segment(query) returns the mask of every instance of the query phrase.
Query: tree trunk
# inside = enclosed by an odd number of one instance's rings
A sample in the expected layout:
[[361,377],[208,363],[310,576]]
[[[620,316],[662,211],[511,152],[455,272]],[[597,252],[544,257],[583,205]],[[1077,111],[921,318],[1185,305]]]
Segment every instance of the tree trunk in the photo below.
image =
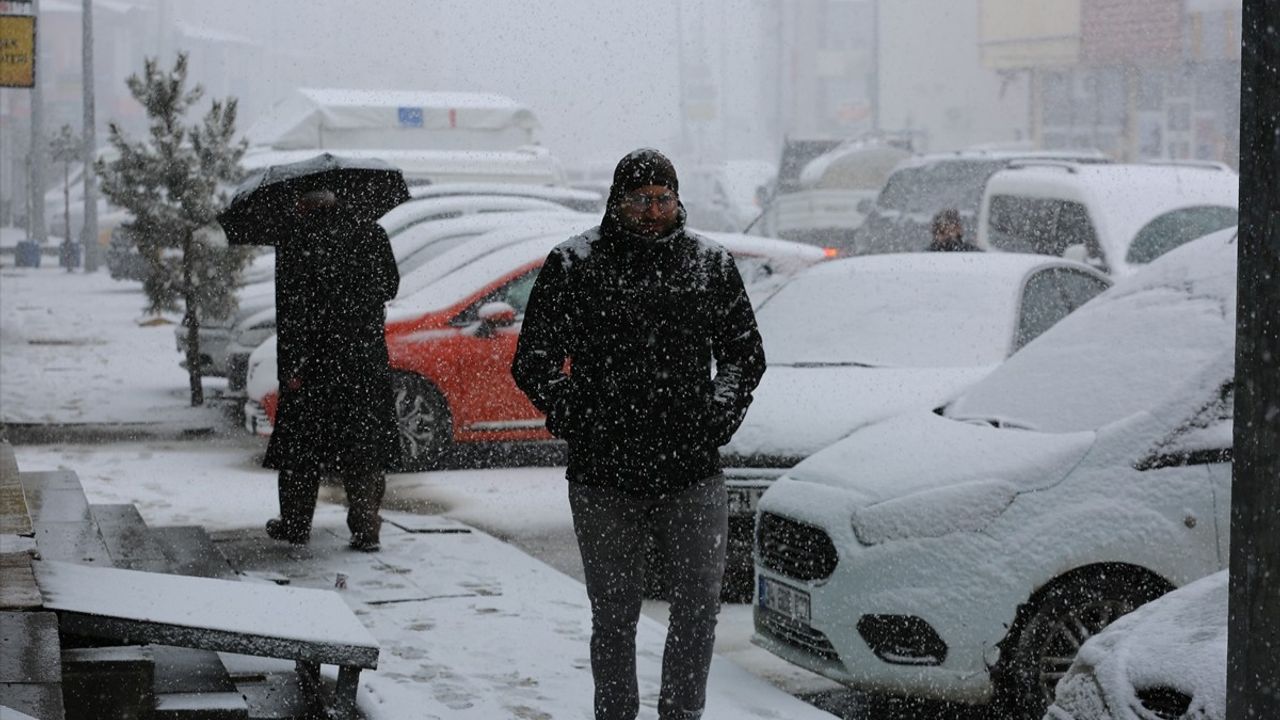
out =
[[203,395],[199,340],[199,318],[196,311],[195,290],[192,285],[191,258],[191,250],[194,232],[187,230],[183,239],[183,295],[185,310],[183,324],[187,331],[187,350],[186,361],[189,377],[192,407],[203,405]]

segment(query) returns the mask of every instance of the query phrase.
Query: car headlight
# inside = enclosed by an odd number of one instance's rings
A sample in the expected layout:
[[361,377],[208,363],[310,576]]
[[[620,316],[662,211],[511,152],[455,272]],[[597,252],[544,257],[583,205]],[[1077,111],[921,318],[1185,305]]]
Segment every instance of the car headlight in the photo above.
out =
[[270,336],[276,332],[276,325],[274,319],[273,321],[258,323],[243,330],[237,335],[236,342],[243,347],[250,348],[255,348],[267,340]]
[[852,528],[859,541],[865,545],[873,545],[892,540],[915,538],[937,537],[956,532],[976,532],[986,527],[1010,505],[1018,493],[1017,488],[1010,483],[999,481],[975,481],[935,488],[891,499],[856,509],[853,514]]

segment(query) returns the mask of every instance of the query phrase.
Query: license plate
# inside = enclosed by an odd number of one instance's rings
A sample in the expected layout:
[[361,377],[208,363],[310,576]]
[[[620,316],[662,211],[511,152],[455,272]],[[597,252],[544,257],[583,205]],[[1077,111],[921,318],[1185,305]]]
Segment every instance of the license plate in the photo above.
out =
[[768,578],[760,577],[759,590],[759,604],[761,608],[781,614],[791,619],[808,625],[810,618],[810,599],[808,593],[777,582]]
[[728,510],[729,514],[754,515],[759,501],[764,491],[763,488],[728,487]]

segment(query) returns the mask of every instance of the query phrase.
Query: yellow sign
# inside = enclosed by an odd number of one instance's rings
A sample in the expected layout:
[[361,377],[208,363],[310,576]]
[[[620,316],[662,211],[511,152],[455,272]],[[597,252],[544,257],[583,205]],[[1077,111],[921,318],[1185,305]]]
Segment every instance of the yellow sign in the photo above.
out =
[[26,15],[0,15],[0,87],[30,88],[34,86],[35,62],[35,17]]

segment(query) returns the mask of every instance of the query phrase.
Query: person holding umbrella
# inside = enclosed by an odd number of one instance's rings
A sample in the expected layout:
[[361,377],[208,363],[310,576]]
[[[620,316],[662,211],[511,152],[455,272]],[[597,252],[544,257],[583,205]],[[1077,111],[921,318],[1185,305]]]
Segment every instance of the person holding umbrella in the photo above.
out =
[[288,166],[276,166],[247,182],[220,219],[231,241],[275,244],[279,398],[276,421],[262,465],[278,470],[279,516],[265,523],[270,538],[300,545],[308,542],[320,483],[325,476],[340,477],[348,498],[347,520],[353,549],[370,552],[379,550],[380,508],[385,488],[385,467],[400,451],[385,333],[385,303],[396,296],[400,277],[387,235],[375,220],[409,195],[399,172],[381,163],[347,161],[328,155]]

